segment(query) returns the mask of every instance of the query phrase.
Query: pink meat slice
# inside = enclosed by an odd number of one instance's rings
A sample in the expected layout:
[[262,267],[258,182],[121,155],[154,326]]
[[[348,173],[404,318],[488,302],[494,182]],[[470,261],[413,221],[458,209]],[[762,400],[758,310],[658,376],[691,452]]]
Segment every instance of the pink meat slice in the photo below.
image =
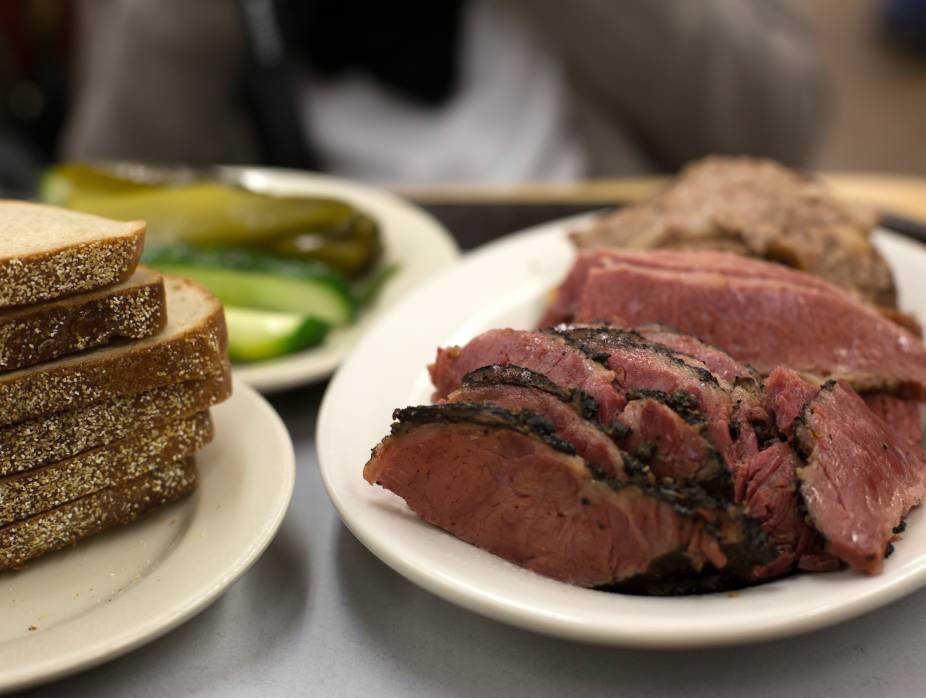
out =
[[926,466],[921,449],[911,447],[872,412],[859,395],[847,383],[831,381],[825,384],[809,404],[795,424],[795,441],[806,457],[807,466],[799,471],[801,493],[814,526],[826,538],[828,550],[857,570],[870,574],[878,573],[895,529],[910,509],[920,503],[926,490]]
[[727,468],[720,462],[718,454],[696,428],[686,422],[674,411],[662,403],[652,399],[640,399],[629,402],[619,420],[631,429],[629,436],[622,440],[621,445],[630,455],[640,455],[657,477],[678,480],[710,481],[722,477]]
[[613,249],[600,249],[579,253],[569,273],[558,289],[555,297],[539,325],[543,327],[579,320],[581,299],[585,283],[593,270],[619,264],[623,264],[649,269],[683,272],[714,272],[741,278],[776,280],[798,286],[839,293],[843,293],[839,289],[818,277],[775,264],[731,253],[707,251],[689,252],[664,250],[656,251],[637,251]]
[[575,447],[577,455],[598,466],[610,476],[620,479],[626,479],[625,465],[619,449],[613,440],[596,425],[580,416],[573,407],[550,394],[534,388],[507,384],[485,384],[473,386],[465,386],[453,392],[446,400],[451,403],[487,403],[497,405],[515,413],[525,410],[549,420],[554,427],[556,436],[570,443]]
[[751,570],[750,577],[752,581],[763,581],[786,574],[796,567],[810,571],[829,571],[838,569],[839,564],[837,560],[820,549],[820,540],[814,529],[808,526],[798,504],[796,495],[797,481],[797,471],[803,463],[788,443],[778,442],[756,455],[747,466],[745,497],[751,515],[757,518],[778,552],[777,559],[765,565],[758,565]]
[[663,345],[683,356],[688,356],[700,362],[719,379],[730,385],[735,384],[738,380],[755,380],[757,376],[754,370],[738,361],[721,349],[705,343],[697,338],[660,325],[647,325],[634,329],[648,341]]
[[672,504],[649,495],[636,486],[615,489],[593,478],[581,458],[560,452],[536,438],[515,431],[466,423],[424,423],[396,429],[375,448],[363,477],[401,496],[420,517],[469,543],[540,574],[569,583],[590,587],[609,585],[647,572],[652,562],[670,554],[683,554],[696,572],[709,562],[722,569],[727,561],[721,546],[729,529],[722,522],[709,527],[702,518],[683,515]]
[[771,372],[765,380],[765,398],[768,411],[775,415],[776,426],[781,433],[790,436],[794,423],[800,415],[804,407],[819,392],[819,386],[804,379],[791,369],[779,367]]
[[765,374],[782,365],[812,374],[841,377],[860,390],[902,391],[918,398],[926,397],[926,348],[916,337],[848,295],[769,280],[697,272],[677,273],[619,264],[591,271],[583,289],[579,319],[583,322],[607,321],[614,316],[632,325],[653,323],[668,324],[718,347]]
[[428,367],[435,389],[433,400],[443,399],[459,387],[463,376],[478,368],[491,365],[516,365],[543,374],[556,384],[568,389],[581,389],[597,401],[599,408],[599,421],[605,425],[612,424],[626,404],[625,397],[612,385],[614,374],[558,337],[540,333],[508,329],[490,330],[472,340],[466,346],[439,349],[435,362]]
[[922,442],[922,423],[921,412],[919,404],[909,400],[905,400],[889,394],[881,393],[869,393],[862,396],[869,408],[901,439],[910,447],[920,447]]
[[705,421],[704,434],[723,457],[730,468],[739,492],[742,463],[759,451],[755,430],[748,421],[738,422],[735,438],[730,429],[731,419],[735,419],[735,406],[730,394],[706,371],[702,371],[682,361],[670,352],[635,342],[633,334],[609,327],[595,326],[575,326],[556,330],[570,342],[582,346],[585,352],[598,353],[615,375],[614,383],[623,394],[632,396],[635,391],[657,391],[667,396],[679,393],[690,396],[696,403]]

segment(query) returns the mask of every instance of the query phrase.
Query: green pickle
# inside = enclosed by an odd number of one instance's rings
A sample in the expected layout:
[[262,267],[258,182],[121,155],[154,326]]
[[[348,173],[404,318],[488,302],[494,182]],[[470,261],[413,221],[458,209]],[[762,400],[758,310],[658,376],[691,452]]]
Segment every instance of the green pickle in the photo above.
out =
[[152,247],[182,243],[205,245],[221,244],[248,247],[304,260],[322,262],[354,279],[373,268],[381,253],[380,232],[376,221],[344,202],[326,198],[268,195],[212,181],[194,180],[187,184],[165,186],[118,177],[106,170],[85,165],[70,164],[54,167],[43,177],[39,195],[43,201],[118,220],[144,219],[148,225],[147,244]]

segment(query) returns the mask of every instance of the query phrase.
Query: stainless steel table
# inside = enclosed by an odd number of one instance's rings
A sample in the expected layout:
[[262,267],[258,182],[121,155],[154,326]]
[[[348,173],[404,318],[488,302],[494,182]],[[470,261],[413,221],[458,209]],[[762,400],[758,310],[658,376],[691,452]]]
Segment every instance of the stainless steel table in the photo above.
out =
[[288,425],[296,446],[298,469],[293,505],[276,539],[258,563],[215,604],[187,624],[151,644],[106,665],[34,691],[36,696],[260,696],[529,696],[533,697],[573,695],[722,697],[767,696],[921,696],[926,694],[926,592],[916,594],[890,607],[835,628],[794,639],[743,648],[678,652],[631,651],[592,647],[543,637],[493,622],[452,606],[407,582],[376,559],[342,526],[321,485],[314,446],[315,415],[323,392],[322,386],[281,395],[272,400]]

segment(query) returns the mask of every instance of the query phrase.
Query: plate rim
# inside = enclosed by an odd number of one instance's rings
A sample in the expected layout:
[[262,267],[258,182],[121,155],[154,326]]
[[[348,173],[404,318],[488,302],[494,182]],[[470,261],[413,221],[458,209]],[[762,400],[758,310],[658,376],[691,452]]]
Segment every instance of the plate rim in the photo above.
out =
[[[416,220],[416,224],[444,248],[445,257],[432,267],[428,276],[417,280],[389,305],[371,310],[367,315],[376,318],[415,289],[433,273],[456,262],[460,255],[460,248],[450,231],[428,211],[386,188],[341,177],[289,168],[250,166],[221,166],[220,172],[234,180],[246,185],[251,178],[268,178],[258,187],[263,191],[272,192],[277,186],[273,182],[277,177],[305,183],[307,191],[311,186],[329,186],[345,190],[346,198],[352,198],[362,209],[364,200],[370,199],[373,203],[372,209],[389,206]],[[315,383],[330,377],[350,353],[362,334],[356,336],[338,351],[333,352],[329,360],[320,362],[314,367],[300,371],[300,365],[325,345],[310,348],[289,356],[261,362],[233,366],[233,373],[252,387],[265,395]],[[357,322],[343,328],[334,329],[333,333],[352,332],[364,318],[360,318]],[[295,372],[299,378],[291,378]]]
[[[326,425],[337,416],[332,413],[341,387],[348,379],[355,363],[363,357],[365,342],[360,342],[352,355],[337,371],[326,392],[319,410],[316,438],[321,476],[328,495],[348,529],[368,549],[390,567],[412,582],[450,602],[489,618],[546,635],[596,644],[626,647],[676,649],[680,648],[733,646],[771,640],[824,628],[885,606],[926,584],[926,561],[916,569],[899,571],[875,586],[846,589],[846,595],[800,616],[789,616],[764,623],[761,627],[747,627],[692,630],[686,627],[681,634],[669,629],[659,629],[641,634],[639,627],[583,627],[576,619],[557,616],[554,612],[543,614],[525,604],[519,605],[495,597],[487,590],[466,585],[439,565],[423,567],[415,561],[403,558],[401,552],[367,530],[361,520],[363,507],[369,506],[368,502],[348,502],[352,492],[340,489],[335,469],[346,464],[338,462],[326,435]],[[501,254],[500,249],[537,236],[561,236],[569,226],[579,225],[595,213],[551,221],[498,239],[465,256],[449,273],[463,275],[462,269],[477,267],[481,258]],[[425,283],[387,311],[368,331],[368,337],[374,337],[407,307],[418,305],[419,299],[451,284],[442,276]],[[893,240],[909,243],[909,239],[892,231],[881,230]],[[464,325],[471,318],[461,318],[456,327]],[[753,587],[760,590],[777,582]],[[802,579],[798,576],[779,581]]]
[[[260,415],[263,429],[273,432],[273,438],[281,448],[280,478],[272,501],[272,515],[255,528],[249,545],[238,550],[238,555],[224,563],[221,573],[200,582],[196,595],[172,600],[163,611],[145,618],[132,627],[122,630],[115,636],[104,637],[69,652],[21,664],[14,668],[5,668],[0,674],[0,693],[7,693],[52,682],[98,666],[128,653],[165,635],[199,614],[220,598],[228,588],[252,567],[262,555],[275,537],[289,508],[295,488],[295,452],[291,437],[279,414],[259,392],[239,379],[233,377],[233,394],[225,404],[237,400],[247,404],[249,416]],[[93,609],[87,609],[79,623],[86,623],[93,617]],[[213,443],[220,443],[224,432],[218,429]],[[196,517],[194,517],[185,537],[194,533]],[[40,654],[40,650],[32,649],[29,654]],[[133,590],[127,589],[123,595],[130,595]],[[163,569],[159,563],[153,570]],[[10,646],[15,648],[15,639]]]

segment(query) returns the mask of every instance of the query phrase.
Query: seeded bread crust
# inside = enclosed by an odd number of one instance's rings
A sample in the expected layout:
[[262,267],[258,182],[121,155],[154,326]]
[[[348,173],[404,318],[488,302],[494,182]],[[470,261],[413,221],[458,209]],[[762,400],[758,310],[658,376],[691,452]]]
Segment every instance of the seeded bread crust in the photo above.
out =
[[167,320],[164,284],[161,275],[140,266],[125,282],[107,289],[93,291],[36,305],[0,312],[0,370],[13,370],[106,344],[115,339],[140,339],[156,334],[165,328]]
[[0,528],[0,570],[20,569],[26,561],[62,549],[102,531],[133,522],[145,514],[178,499],[195,488],[197,477],[194,458],[189,457],[172,462],[160,462],[148,473],[114,487],[107,488],[51,510],[36,515],[28,519]]
[[[204,379],[222,371],[227,361],[227,333],[221,304],[207,291],[195,282],[166,276],[168,327],[158,335],[116,347],[105,347],[74,357],[63,357],[54,361],[0,375],[0,427],[62,411],[73,410],[120,396],[129,395],[188,380]],[[185,321],[174,320],[180,317],[189,318]]]
[[137,431],[124,439],[80,454],[72,458],[21,474],[0,479],[0,527],[56,507],[107,487],[115,486],[149,472],[158,462],[173,461],[193,454],[211,441],[214,435],[213,423],[208,412],[202,412],[192,417],[167,424],[152,430]]
[[226,362],[221,372],[206,379],[173,384],[130,395],[120,396],[79,409],[57,413],[0,428],[0,477],[33,469],[72,457],[87,450],[111,443],[124,438],[134,431],[151,430],[164,424],[190,416],[226,399],[231,395],[232,387],[230,368]]
[[[23,238],[47,238],[58,240],[41,248],[32,243],[23,254],[0,254],[0,307],[31,304],[92,290],[117,283],[129,277],[139,262],[144,243],[145,225],[143,221],[122,223],[43,205],[24,202],[0,202],[0,235],[8,238],[7,248],[15,249],[15,243]],[[75,228],[87,229],[95,225],[102,231],[95,239],[89,239],[85,233],[79,236],[69,235]]]

